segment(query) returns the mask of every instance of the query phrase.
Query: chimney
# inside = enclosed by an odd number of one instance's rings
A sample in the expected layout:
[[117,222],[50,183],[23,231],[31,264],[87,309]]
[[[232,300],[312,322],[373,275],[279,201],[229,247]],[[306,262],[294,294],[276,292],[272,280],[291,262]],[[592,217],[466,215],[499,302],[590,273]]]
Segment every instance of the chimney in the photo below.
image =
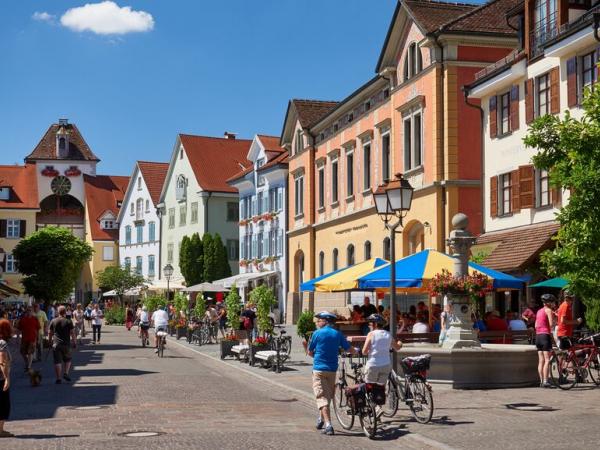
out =
[[226,139],[231,139],[235,140],[236,138],[236,133],[230,132],[225,130],[224,135]]
[[68,119],[64,118],[60,118],[59,121],[59,125],[61,126],[65,126],[69,124]]

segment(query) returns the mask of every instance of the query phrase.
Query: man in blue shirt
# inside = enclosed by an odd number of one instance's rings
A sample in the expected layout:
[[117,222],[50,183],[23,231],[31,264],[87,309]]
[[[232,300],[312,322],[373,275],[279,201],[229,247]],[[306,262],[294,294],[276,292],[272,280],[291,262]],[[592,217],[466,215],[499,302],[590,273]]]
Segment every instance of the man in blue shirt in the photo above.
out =
[[329,435],[333,435],[334,431],[331,424],[330,403],[334,397],[336,376],[338,365],[338,356],[340,348],[351,353],[355,352],[343,334],[332,326],[336,319],[337,315],[324,311],[315,315],[318,329],[312,335],[309,343],[303,342],[307,354],[314,358],[313,365],[313,389],[319,411],[316,428],[319,430],[324,428],[323,433]]

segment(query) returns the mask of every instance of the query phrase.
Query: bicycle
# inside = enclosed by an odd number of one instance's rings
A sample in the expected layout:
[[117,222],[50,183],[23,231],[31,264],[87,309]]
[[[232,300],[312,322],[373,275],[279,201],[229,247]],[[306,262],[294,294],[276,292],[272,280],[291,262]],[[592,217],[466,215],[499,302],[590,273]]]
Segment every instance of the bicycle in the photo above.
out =
[[163,356],[164,350],[166,343],[167,332],[161,329],[162,330],[156,331],[156,335],[158,338],[158,344],[157,351],[158,357],[162,358]]
[[[558,350],[553,350],[550,362],[550,375],[553,384],[563,390],[569,390],[576,386],[578,382],[584,381],[589,373],[591,379],[596,385],[600,385],[600,353],[597,346],[600,345],[600,333],[586,337],[580,339],[568,349],[564,351]],[[591,341],[586,345],[585,341]]]
[[431,355],[427,354],[416,357],[406,357],[401,360],[401,366],[403,370],[403,376],[399,376],[393,369],[390,373],[386,385],[386,403],[382,407],[382,415],[385,417],[393,417],[398,411],[400,402],[405,403],[409,408],[413,417],[418,422],[424,424],[428,423],[431,419],[433,414],[434,408],[432,389],[426,378],[426,371],[430,368]]
[[[353,356],[348,354],[342,354],[338,370],[337,381],[335,386],[333,406],[336,417],[342,428],[349,430],[353,427],[356,415],[358,415],[361,426],[365,435],[369,438],[373,438],[377,430],[379,415],[377,411],[377,404],[374,397],[382,394],[377,392],[378,388],[376,384],[364,383],[364,377],[362,371],[365,359],[362,355],[357,356],[364,362],[356,363],[352,362]],[[350,359],[350,367],[353,371],[353,375],[346,373],[346,358]],[[348,386],[347,378],[356,382],[352,388]]]

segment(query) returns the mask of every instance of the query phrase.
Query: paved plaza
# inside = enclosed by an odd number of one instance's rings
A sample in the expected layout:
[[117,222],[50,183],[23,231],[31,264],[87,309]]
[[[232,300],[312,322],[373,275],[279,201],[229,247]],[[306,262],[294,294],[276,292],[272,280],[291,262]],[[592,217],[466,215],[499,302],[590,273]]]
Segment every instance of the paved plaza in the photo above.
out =
[[[79,449],[115,448],[160,448],[177,449],[202,448],[239,449],[321,448],[328,449],[412,448],[543,448],[578,449],[597,448],[600,432],[597,426],[600,421],[600,390],[586,385],[569,392],[534,388],[479,391],[457,391],[441,385],[434,385],[435,413],[433,423],[426,425],[416,424],[403,409],[394,420],[386,423],[376,440],[369,441],[359,430],[344,433],[338,425],[335,437],[324,436],[314,430],[315,409],[310,392],[310,363],[295,347],[290,369],[278,374],[230,360],[220,361],[215,345],[198,347],[170,338],[164,359],[157,358],[151,349],[142,349],[134,332],[127,332],[121,327],[105,327],[102,344],[84,346],[76,351],[72,385],[54,385],[50,361],[43,364],[44,381],[40,387],[32,388],[22,373],[22,366],[16,351],[12,385],[13,415],[5,427],[16,434],[16,438],[2,440],[2,448],[19,449],[54,448]],[[163,433],[153,437],[127,437],[122,434],[140,431]]]

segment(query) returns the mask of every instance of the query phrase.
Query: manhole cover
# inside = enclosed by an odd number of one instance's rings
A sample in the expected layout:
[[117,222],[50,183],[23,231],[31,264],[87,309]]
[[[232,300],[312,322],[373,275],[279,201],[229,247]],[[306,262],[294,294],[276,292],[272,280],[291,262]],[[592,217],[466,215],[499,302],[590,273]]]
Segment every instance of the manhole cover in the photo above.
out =
[[277,402],[294,402],[299,401],[295,398],[281,399],[273,398],[270,400]]
[[509,409],[524,411],[555,411],[555,409],[551,407],[541,405],[532,403],[517,403],[511,404],[504,405]]
[[68,409],[79,410],[95,410],[104,409],[108,408],[108,406],[102,405],[93,405],[91,406],[85,406],[75,407],[71,407]]
[[135,431],[131,432],[120,433],[119,436],[130,437],[153,437],[158,436],[164,434],[163,432],[149,431]]

